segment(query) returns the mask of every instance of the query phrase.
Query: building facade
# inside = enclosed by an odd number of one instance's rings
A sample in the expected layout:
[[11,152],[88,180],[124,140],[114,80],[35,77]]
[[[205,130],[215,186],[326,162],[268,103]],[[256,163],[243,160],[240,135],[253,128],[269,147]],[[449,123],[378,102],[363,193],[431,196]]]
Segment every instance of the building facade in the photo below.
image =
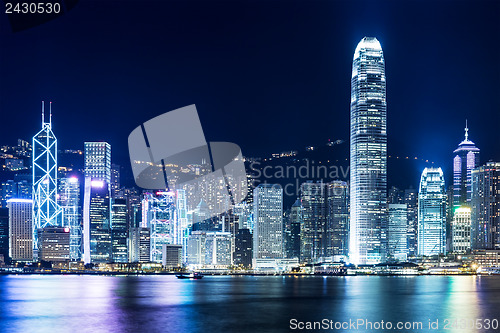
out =
[[63,221],[62,226],[70,229],[70,260],[80,260],[82,257],[82,241],[83,237],[82,228],[82,223],[80,203],[80,180],[75,176],[70,177],[64,177],[59,179],[59,204],[63,212]]
[[442,254],[446,253],[446,194],[444,176],[441,168],[425,168],[421,176],[419,191],[418,210],[418,254],[428,256]]
[[30,199],[10,199],[7,203],[9,211],[9,257],[15,261],[22,261],[24,262],[33,261],[33,222],[32,218],[33,210],[33,201]]
[[327,206],[327,222],[326,233],[327,239],[325,249],[325,257],[342,256],[347,257],[349,250],[349,189],[347,183],[342,181],[334,181],[326,184]]
[[326,224],[327,220],[327,202],[326,187],[324,183],[320,182],[315,183],[311,182],[306,182],[301,185],[300,190],[300,198],[302,209],[302,223],[300,239],[301,239],[301,261],[308,263],[315,263],[325,256],[325,250],[327,239],[327,228]]
[[109,186],[104,180],[95,180],[87,176],[85,179],[83,211],[83,231],[84,237],[83,241],[84,245],[83,258],[85,263],[107,263],[112,261],[112,244],[111,221],[111,202]]
[[471,245],[473,249],[500,249],[500,162],[489,162],[475,169],[471,172],[472,178],[471,218],[471,237],[472,241]]
[[38,238],[40,243],[39,254],[39,260],[42,260],[54,263],[59,262],[64,262],[70,260],[70,227],[46,227],[44,228],[38,229]]
[[105,181],[107,184],[111,185],[111,145],[106,142],[84,142],[84,159],[85,177],[89,177],[95,180]]
[[172,244],[164,244],[163,246],[162,265],[165,267],[172,269],[182,267],[182,256],[183,258],[182,251],[182,245]]
[[9,253],[9,210],[7,207],[3,208],[4,207],[0,208],[0,255],[2,255],[6,263],[7,261],[8,263]]
[[410,188],[405,190],[405,195],[404,202],[407,207],[407,240],[408,256],[414,256],[417,254],[418,236],[418,190]]
[[128,262],[128,249],[127,245],[128,241],[128,229],[129,231],[127,220],[127,204],[126,199],[115,198],[113,199],[112,208],[111,222],[112,222],[111,228],[112,234],[112,258],[113,262],[119,262],[124,263]]
[[282,221],[283,215],[283,190],[281,186],[277,184],[261,184],[255,188],[253,193],[254,205],[254,219],[253,242],[254,259],[268,259],[283,258],[283,225]]
[[232,265],[233,260],[232,243],[232,234],[229,232],[207,232],[205,240],[205,265],[210,265],[215,268],[227,268]]
[[462,254],[470,252],[471,248],[471,209],[465,205],[464,207],[456,208],[454,212],[452,227],[452,252]]
[[408,253],[408,246],[407,248],[408,241],[407,236],[408,238],[407,227],[408,229],[407,212],[407,204],[389,204],[388,207],[389,214],[388,231],[387,230],[388,238],[388,253],[389,257],[399,260],[404,261],[407,259]]
[[239,229],[235,237],[235,250],[233,256],[233,262],[235,266],[246,268],[250,268],[252,265],[252,260],[253,244],[252,235],[249,229]]
[[302,211],[303,211],[300,199],[297,199],[295,203],[291,207],[289,219],[290,227],[290,237],[288,241],[288,245],[287,258],[300,258],[301,256],[300,252],[301,248],[301,230],[303,222],[303,216]]
[[150,260],[151,245],[150,242],[150,229],[142,227],[131,227],[129,234],[129,261],[133,263],[137,263],[138,262],[142,263],[149,262]]
[[178,239],[179,233],[177,232],[179,228],[176,210],[176,197],[174,192],[160,192],[152,193],[146,193],[142,201],[143,217],[143,227],[148,227],[151,231],[151,256],[150,260],[153,262],[162,262],[162,250],[164,244],[177,244],[182,245],[182,240]]

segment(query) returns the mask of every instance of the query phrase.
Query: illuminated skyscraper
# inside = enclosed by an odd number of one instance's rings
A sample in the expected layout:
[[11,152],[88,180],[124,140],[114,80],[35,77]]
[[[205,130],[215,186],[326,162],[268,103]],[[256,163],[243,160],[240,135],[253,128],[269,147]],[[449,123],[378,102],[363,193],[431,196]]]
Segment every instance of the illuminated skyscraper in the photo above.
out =
[[112,198],[115,198],[119,193],[121,188],[120,177],[121,173],[121,169],[120,165],[115,164],[111,164],[111,170],[110,168],[111,177],[110,175],[111,181],[111,192]]
[[283,225],[282,221],[283,215],[283,190],[280,184],[261,184],[254,189],[253,197],[254,201],[254,217],[255,215],[253,234],[253,243],[254,259],[276,259],[283,258]]
[[232,265],[233,254],[232,251],[232,236],[230,232],[207,232],[205,242],[205,265],[210,265],[214,266],[218,268],[226,268]]
[[477,168],[472,171],[471,229],[472,249],[491,249],[500,250],[500,162],[489,162],[484,165]]
[[303,222],[303,209],[299,198],[292,206],[288,218],[288,226],[289,230],[287,234],[288,239],[286,243],[287,245],[286,252],[287,250],[286,257],[289,258],[299,258],[300,260],[301,254],[300,255],[301,247],[301,229]]
[[300,190],[301,192],[300,199],[302,207],[302,216],[303,222],[301,230],[301,260],[307,263],[315,263],[322,260],[320,259],[325,256],[325,247],[327,238],[326,233],[326,223],[327,211],[326,200],[327,200],[325,184],[320,182],[316,183],[310,182],[306,182],[301,185]]
[[407,243],[407,216],[407,204],[388,204],[389,211],[388,230],[387,232],[388,236],[388,255],[396,259],[403,261],[407,259],[408,252]]
[[205,251],[206,231],[193,231],[189,236],[187,242],[187,246],[186,251],[187,255],[186,264],[191,265],[197,265],[197,266],[205,264]]
[[32,167],[33,187],[32,191],[33,203],[33,256],[36,261],[38,258],[38,229],[50,226],[59,226],[62,222],[62,210],[57,201],[57,139],[52,131],[51,122],[51,108],[50,106],[49,121],[45,123],[44,105],[42,101],[42,128],[33,138],[33,163]]
[[348,255],[349,235],[349,192],[348,183],[341,181],[335,181],[326,184],[327,204],[326,242],[325,247],[325,257],[342,256],[344,261]]
[[53,263],[58,262],[70,261],[70,229],[67,227],[47,227],[38,230],[38,237],[40,245],[39,250],[39,260],[48,261]]
[[235,250],[233,255],[234,265],[249,268],[252,266],[252,250],[253,246],[252,235],[249,229],[239,229],[235,237]]
[[151,246],[150,241],[150,229],[141,227],[131,227],[129,235],[129,261],[132,262],[141,262],[141,263],[150,261]]
[[112,214],[111,218],[112,224],[111,228],[112,232],[112,252],[113,262],[119,262],[124,263],[128,262],[127,242],[128,236],[127,213],[127,204],[126,199],[116,198],[111,200],[113,201],[112,208]]
[[177,229],[177,235],[176,244],[182,245],[182,262],[186,262],[187,258],[187,254],[186,252],[187,246],[187,242],[191,228],[192,227],[188,220],[187,211],[186,195],[185,190],[179,189],[176,192],[176,205]]
[[70,230],[70,260],[80,260],[82,255],[82,229],[80,205],[80,182],[78,178],[74,176],[70,177],[65,177],[60,179],[59,184],[59,202],[64,214],[63,227],[68,227]]
[[364,37],[357,46],[354,55],[351,80],[350,133],[350,234],[349,252],[350,261],[357,264],[374,264],[385,260],[386,254],[386,237],[385,232],[387,221],[386,211],[387,191],[387,143],[386,120],[386,88],[385,65],[382,49],[378,40],[373,37]]
[[460,207],[455,210],[452,225],[452,251],[455,253],[467,253],[471,248],[471,209],[468,207]]
[[111,224],[111,207],[109,184],[104,181],[91,179],[90,177],[85,177],[83,213],[83,233],[84,237],[83,241],[84,245],[83,257],[85,263],[106,263],[112,261],[112,247]]
[[33,261],[33,237],[32,210],[33,202],[29,199],[10,199],[7,203],[9,214],[9,256],[12,260],[19,261]]
[[94,180],[98,180],[105,181],[111,187],[111,147],[109,143],[105,142],[85,142],[84,147],[84,155],[85,177],[90,177]]
[[412,256],[417,254],[417,250],[418,238],[417,234],[418,230],[418,193],[416,189],[409,188],[405,190],[405,195],[404,202],[407,207],[407,241],[408,255]]
[[179,244],[177,240],[177,222],[175,204],[175,192],[158,191],[156,194],[149,193],[145,193],[142,202],[143,215],[142,226],[150,229],[151,249],[151,256],[150,261],[162,263],[163,244]]
[[466,122],[465,135],[465,139],[460,143],[458,148],[454,151],[453,168],[453,205],[455,209],[465,205],[470,206],[471,196],[472,191],[471,186],[471,171],[475,168],[479,166],[479,157],[480,151],[468,137],[468,128]]
[[348,190],[347,183],[339,181],[335,181],[330,183],[318,183],[306,182],[301,185],[301,205],[302,225],[300,229],[301,253],[301,260],[308,263],[315,263],[323,261],[334,256],[342,256],[347,255],[348,237]]
[[84,142],[84,171],[85,175],[83,212],[84,258],[85,263],[111,262],[113,258],[112,256],[111,213],[111,147],[109,143],[105,142]]
[[419,191],[418,206],[418,254],[428,256],[446,253],[446,195],[444,175],[441,168],[425,168],[421,176]]
[[162,264],[163,266],[169,269],[174,269],[182,267],[182,245],[170,244],[165,244],[163,245]]
[[0,208],[0,256],[3,256],[4,260],[8,263],[9,253],[9,209],[7,208]]

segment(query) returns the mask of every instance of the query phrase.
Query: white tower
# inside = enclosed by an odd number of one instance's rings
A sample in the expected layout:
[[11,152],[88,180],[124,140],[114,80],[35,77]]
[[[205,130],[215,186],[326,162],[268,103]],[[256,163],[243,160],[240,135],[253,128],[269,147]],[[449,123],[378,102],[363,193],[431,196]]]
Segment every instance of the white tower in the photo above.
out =
[[62,225],[62,210],[57,201],[57,140],[52,131],[51,124],[51,101],[49,111],[49,122],[45,122],[44,103],[42,100],[42,128],[33,138],[33,163],[32,167],[33,185],[32,193],[33,201],[33,256],[35,261],[38,260],[38,229],[50,226],[58,226]]

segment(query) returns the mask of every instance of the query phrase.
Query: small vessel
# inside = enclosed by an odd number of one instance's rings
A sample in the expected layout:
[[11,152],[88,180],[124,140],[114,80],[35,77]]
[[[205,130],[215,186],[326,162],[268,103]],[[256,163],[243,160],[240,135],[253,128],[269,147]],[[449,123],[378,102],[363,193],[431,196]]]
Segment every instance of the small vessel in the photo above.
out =
[[193,272],[189,274],[179,274],[175,276],[179,279],[199,279],[203,278],[203,274],[198,272]]

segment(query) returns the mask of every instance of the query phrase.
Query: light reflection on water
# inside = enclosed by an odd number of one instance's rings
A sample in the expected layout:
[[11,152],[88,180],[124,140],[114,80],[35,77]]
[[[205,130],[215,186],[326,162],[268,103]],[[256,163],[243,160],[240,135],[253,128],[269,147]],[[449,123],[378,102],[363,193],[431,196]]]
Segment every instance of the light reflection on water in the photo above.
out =
[[[114,277],[106,276],[10,275],[0,277],[0,332],[221,332],[289,332],[289,321],[293,318],[303,321],[320,321],[325,318],[340,321],[363,319],[374,322],[422,321],[424,329],[419,332],[431,332],[427,329],[428,321],[439,319],[441,328],[444,318],[500,318],[500,277],[449,276],[389,277],[255,277],[207,276],[201,280],[179,280],[172,276],[146,276]],[[466,329],[448,332],[481,332],[477,330]]]

